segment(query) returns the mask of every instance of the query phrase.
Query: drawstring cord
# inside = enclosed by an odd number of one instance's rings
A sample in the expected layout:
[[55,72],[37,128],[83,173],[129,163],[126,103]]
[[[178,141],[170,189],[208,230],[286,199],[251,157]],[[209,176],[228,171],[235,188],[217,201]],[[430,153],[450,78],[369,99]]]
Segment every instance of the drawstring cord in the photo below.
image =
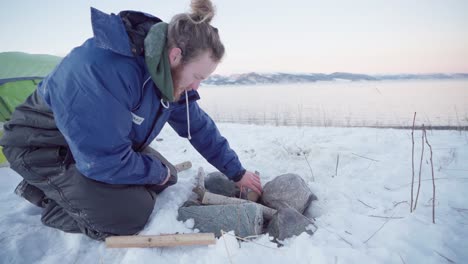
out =
[[[188,139],[190,140],[192,139],[190,129],[190,119],[189,108],[188,95],[186,90],[185,93],[186,105],[187,123]],[[164,102],[164,101],[162,98],[160,101],[162,106],[167,109],[169,108],[169,102]]]
[[187,125],[188,135],[188,139],[191,140],[190,123],[189,107],[188,98],[187,90],[185,90],[186,107],[187,119]]
[[164,102],[164,99],[161,98],[160,103],[161,101],[162,106],[167,109],[169,108],[169,102],[165,102],[167,103],[167,106]]

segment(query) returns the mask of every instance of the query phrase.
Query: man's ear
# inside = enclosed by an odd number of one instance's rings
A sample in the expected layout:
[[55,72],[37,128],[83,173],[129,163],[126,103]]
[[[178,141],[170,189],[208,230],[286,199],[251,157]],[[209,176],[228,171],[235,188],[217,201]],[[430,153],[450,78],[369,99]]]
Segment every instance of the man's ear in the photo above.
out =
[[180,48],[171,48],[169,51],[169,60],[171,67],[172,68],[177,67],[182,61],[182,52]]

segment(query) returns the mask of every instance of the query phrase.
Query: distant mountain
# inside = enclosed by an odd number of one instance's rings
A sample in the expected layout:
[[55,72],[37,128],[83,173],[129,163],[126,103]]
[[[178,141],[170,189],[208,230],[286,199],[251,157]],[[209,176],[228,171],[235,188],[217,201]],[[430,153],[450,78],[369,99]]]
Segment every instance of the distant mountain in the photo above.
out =
[[[433,74],[404,74],[382,75],[372,75],[337,72],[329,74],[317,73],[306,73],[302,74],[284,73],[260,73],[250,72],[250,73],[227,75],[229,76],[219,75],[213,75],[203,82],[203,84],[212,85],[244,85],[267,84],[294,83],[303,83],[321,81],[333,81],[337,80],[354,81],[369,81],[392,80],[418,80],[441,79],[468,79],[468,73],[444,74],[439,73]],[[62,58],[57,56],[37,54],[31,54],[19,52],[2,52],[0,55],[0,79],[19,77],[40,76],[44,76],[51,72],[56,65],[60,62]]]
[[301,83],[321,81],[333,81],[337,80],[354,81],[371,81],[394,80],[419,80],[442,79],[468,79],[468,73],[444,74],[439,73],[433,74],[403,74],[381,75],[375,75],[357,74],[342,72],[337,72],[330,74],[315,73],[301,74],[279,73],[273,73],[263,74],[252,72],[251,73],[239,74],[235,74],[227,76],[221,75],[213,75],[203,82],[203,84],[214,85],[247,85],[264,84],[287,83]]
[[31,54],[19,52],[2,52],[0,55],[0,79],[12,78],[19,77],[44,76],[51,72],[54,68],[61,60],[63,58],[57,56],[37,54]]

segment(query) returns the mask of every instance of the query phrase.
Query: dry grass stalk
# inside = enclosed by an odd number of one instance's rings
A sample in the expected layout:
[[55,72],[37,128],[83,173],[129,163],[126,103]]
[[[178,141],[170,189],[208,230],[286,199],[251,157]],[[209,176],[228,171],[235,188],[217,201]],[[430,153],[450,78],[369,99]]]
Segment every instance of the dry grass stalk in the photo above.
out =
[[413,204],[413,200],[414,194],[413,196],[414,184],[414,131],[415,123],[416,113],[415,111],[413,121],[413,125],[411,134],[412,138],[412,173],[411,190],[411,199],[410,212],[412,212]]
[[336,168],[335,171],[335,176],[337,176],[338,169],[339,163],[339,153],[337,156]]
[[418,187],[415,201],[413,209],[413,211],[416,210],[418,200],[420,191],[421,181],[422,168],[424,152],[424,143],[425,133],[424,135],[425,128],[423,123],[422,128],[422,132],[423,130],[422,136],[422,140],[421,157],[420,161],[419,174]]
[[428,142],[426,130],[424,130],[424,135],[426,143],[429,147],[430,151],[430,158],[432,177],[433,189],[432,208],[432,220],[435,225],[435,222],[435,183],[434,171],[433,162],[433,156],[432,147]]

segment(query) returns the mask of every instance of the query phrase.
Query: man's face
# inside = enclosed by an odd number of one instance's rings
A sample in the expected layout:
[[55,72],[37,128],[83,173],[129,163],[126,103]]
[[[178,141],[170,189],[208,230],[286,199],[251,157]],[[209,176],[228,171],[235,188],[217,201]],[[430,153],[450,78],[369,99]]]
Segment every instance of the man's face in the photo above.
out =
[[212,61],[214,60],[210,56],[210,52],[204,52],[185,65],[181,63],[171,69],[171,71],[174,87],[174,95],[175,101],[178,101],[183,93],[186,91],[197,90],[201,82],[214,72],[219,62]]

